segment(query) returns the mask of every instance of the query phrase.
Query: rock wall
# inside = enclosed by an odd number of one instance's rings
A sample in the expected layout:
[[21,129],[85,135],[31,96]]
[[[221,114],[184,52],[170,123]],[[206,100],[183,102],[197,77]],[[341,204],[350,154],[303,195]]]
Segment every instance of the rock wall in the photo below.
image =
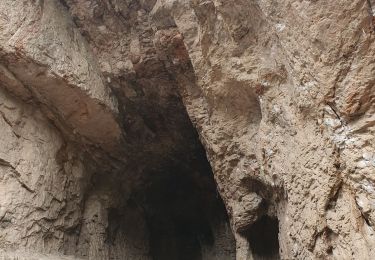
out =
[[0,240],[1,248],[13,251],[17,249],[39,248],[41,251],[53,253],[64,250],[76,244],[80,221],[82,214],[81,210],[83,203],[83,191],[86,187],[86,180],[87,172],[82,155],[76,153],[71,145],[67,144],[62,137],[60,132],[46,119],[39,109],[23,103],[1,90],[0,96],[1,116],[1,138],[0,169],[1,175],[0,188],[1,198],[0,202],[1,208],[0,220],[1,230]]
[[[0,256],[6,259],[27,257],[64,259],[64,255],[86,259],[174,259],[187,249],[181,245],[189,244],[192,259],[374,259],[375,214],[374,87],[374,33],[373,1],[241,0],[228,1],[132,0],[52,0],[18,1],[4,0],[0,3],[0,241]],[[199,206],[201,215],[191,214]],[[179,225],[193,227],[187,232]],[[226,205],[224,209],[215,187]]]
[[233,230],[239,234],[237,254],[237,259],[245,259],[251,250],[241,234],[249,228],[263,213],[278,218],[279,227],[280,257],[287,259],[313,259],[317,258],[354,259],[373,259],[373,225],[371,221],[373,194],[373,124],[374,98],[371,72],[374,68],[372,62],[374,32],[368,2],[364,1],[221,1],[157,1],[153,11],[153,17],[158,29],[156,36],[156,44],[167,59],[171,72],[179,83],[188,112],[199,131],[211,162],[220,191],[232,220]]

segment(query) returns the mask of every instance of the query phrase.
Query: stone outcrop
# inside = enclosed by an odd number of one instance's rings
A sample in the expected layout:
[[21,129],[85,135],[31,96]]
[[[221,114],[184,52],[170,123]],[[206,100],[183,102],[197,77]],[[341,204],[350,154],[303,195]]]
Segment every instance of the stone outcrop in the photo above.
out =
[[2,1],[1,37],[1,49],[2,71],[4,71],[4,86],[10,91],[20,96],[26,101],[33,98],[50,110],[51,117],[70,128],[73,133],[105,147],[111,147],[118,143],[121,133],[115,118],[118,109],[116,101],[105,84],[96,62],[84,39],[75,26],[65,7],[56,1],[42,1],[37,3],[24,1]]
[[24,1],[2,0],[0,8],[0,259],[137,259],[373,259],[375,242],[375,133],[374,44],[375,27],[372,0],[303,1],[143,0],[46,0]]

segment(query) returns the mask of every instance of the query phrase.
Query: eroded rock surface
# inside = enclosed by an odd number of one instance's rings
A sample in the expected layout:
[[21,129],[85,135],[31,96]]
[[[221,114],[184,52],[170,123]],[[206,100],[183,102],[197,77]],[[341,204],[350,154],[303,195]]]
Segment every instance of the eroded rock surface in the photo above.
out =
[[0,248],[0,259],[22,258],[28,255],[37,259],[66,259],[125,259],[375,259],[375,204],[374,79],[375,61],[373,1],[347,0],[327,1],[287,0],[283,1],[163,0],[54,0],[18,1],[5,0],[0,3]]

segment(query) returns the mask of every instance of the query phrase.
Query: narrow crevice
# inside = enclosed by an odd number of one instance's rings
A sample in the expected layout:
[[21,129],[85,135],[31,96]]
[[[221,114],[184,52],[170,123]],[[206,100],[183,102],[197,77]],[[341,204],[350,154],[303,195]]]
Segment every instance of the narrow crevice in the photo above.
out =
[[279,239],[278,241],[279,224],[277,218],[271,217],[264,215],[257,220],[244,234],[249,243],[252,255],[254,260],[276,260],[280,259],[279,250]]

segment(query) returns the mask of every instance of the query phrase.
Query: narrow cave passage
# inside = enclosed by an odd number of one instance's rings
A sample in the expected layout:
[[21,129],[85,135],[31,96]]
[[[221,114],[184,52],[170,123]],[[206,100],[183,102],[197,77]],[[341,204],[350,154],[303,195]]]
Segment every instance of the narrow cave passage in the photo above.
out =
[[[208,254],[214,254],[228,259],[234,250],[234,240],[231,234],[224,208],[219,198],[209,191],[201,189],[198,185],[199,179],[194,180],[189,176],[173,176],[172,172],[171,174],[165,176],[152,185],[147,194],[147,222],[149,226],[151,254],[155,260],[170,259],[207,259]],[[218,249],[216,243],[224,243],[227,249],[221,252],[210,252]],[[224,236],[224,241],[218,241],[218,235]]]
[[270,217],[266,215],[264,215],[253,224],[244,234],[247,239],[249,243],[252,254],[254,260],[276,260],[280,259],[279,252],[279,243],[278,238],[279,226],[277,218]]
[[150,253],[153,260],[172,260],[176,259],[183,260],[218,259],[235,259],[235,241],[230,228],[225,208],[217,192],[216,187],[210,167],[202,147],[191,162],[173,162],[161,172],[154,174],[143,193],[143,204],[146,222],[148,226]]
[[178,154],[172,159],[165,162],[155,171],[147,172],[147,177],[139,188],[133,192],[125,204],[117,208],[110,208],[108,215],[108,227],[106,231],[106,244],[109,245],[110,259],[171,260],[234,260],[236,252],[235,240],[230,227],[225,207],[217,191],[212,172],[203,148],[199,142],[193,154]]

